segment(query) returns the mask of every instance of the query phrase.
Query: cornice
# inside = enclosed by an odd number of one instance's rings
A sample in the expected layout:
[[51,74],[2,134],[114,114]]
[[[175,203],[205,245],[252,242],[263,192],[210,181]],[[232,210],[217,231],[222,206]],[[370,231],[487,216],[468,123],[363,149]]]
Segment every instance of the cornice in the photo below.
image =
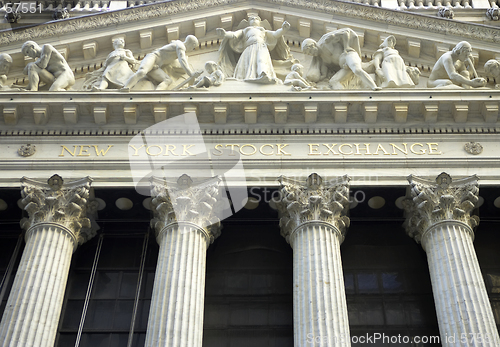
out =
[[167,18],[174,15],[196,11],[219,8],[222,6],[247,5],[257,6],[261,4],[315,11],[330,14],[336,16],[344,16],[360,19],[364,21],[376,22],[434,33],[456,36],[472,40],[496,43],[500,41],[500,28],[479,24],[468,23],[425,15],[393,10],[362,4],[333,0],[318,1],[294,0],[265,0],[253,1],[231,0],[208,0],[204,1],[192,0],[172,0],[158,3],[144,5],[131,8],[45,23],[45,24],[0,32],[0,45],[6,45],[19,42],[69,34],[144,20],[163,17]]
[[[203,134],[291,134],[338,133],[342,134],[371,133],[499,133],[498,118],[500,106],[500,90],[447,90],[415,89],[411,90],[387,90],[375,92],[365,90],[339,91],[317,91],[305,93],[237,92],[233,93],[149,92],[125,93],[116,92],[102,93],[60,92],[15,93],[5,92],[0,93],[0,135],[14,136],[55,135],[134,135],[154,124],[169,118],[189,112],[196,112]],[[182,132],[186,129],[174,129],[169,131]]]

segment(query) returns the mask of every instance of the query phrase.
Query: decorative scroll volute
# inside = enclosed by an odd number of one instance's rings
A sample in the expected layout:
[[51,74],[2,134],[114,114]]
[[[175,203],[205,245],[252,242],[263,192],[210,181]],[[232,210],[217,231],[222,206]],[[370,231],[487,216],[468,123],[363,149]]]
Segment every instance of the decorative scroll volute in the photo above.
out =
[[210,243],[220,235],[221,224],[217,214],[221,201],[221,195],[219,186],[221,179],[217,177],[204,182],[193,185],[192,179],[187,175],[182,175],[176,182],[172,184],[162,179],[152,177],[151,184],[152,208],[154,213],[154,217],[151,222],[151,226],[155,231],[157,239],[167,226],[176,223],[188,222],[196,225],[208,234]]
[[22,189],[21,193],[22,197],[21,203],[23,207],[27,212],[29,217],[21,219],[21,227],[26,230],[39,224],[44,223],[53,223],[58,224],[70,230],[79,244],[84,243],[95,235],[98,228],[94,220],[97,211],[98,203],[94,199],[89,199],[90,193],[90,185],[93,180],[89,177],[67,183],[58,175],[53,175],[46,183],[37,181],[24,177],[21,179]]
[[306,185],[282,176],[278,179],[281,184],[280,200],[277,204],[280,218],[281,235],[290,243],[290,236],[296,228],[300,227],[304,223],[312,221],[319,221],[329,223],[336,227],[340,232],[340,243],[344,239],[346,231],[350,223],[350,219],[346,216],[349,204],[349,184],[350,178],[347,176],[337,178],[334,182],[330,181],[325,183],[319,174],[313,173],[306,179]]
[[476,175],[463,179],[452,181],[451,176],[443,172],[433,181],[428,180],[410,175],[407,180],[410,182],[410,189],[406,199],[402,202],[405,209],[406,220],[404,225],[409,236],[413,237],[416,241],[420,243],[425,232],[436,223],[448,220],[458,221],[467,225],[472,229],[476,227],[479,223],[479,216],[471,215],[471,211],[478,205],[478,178]]

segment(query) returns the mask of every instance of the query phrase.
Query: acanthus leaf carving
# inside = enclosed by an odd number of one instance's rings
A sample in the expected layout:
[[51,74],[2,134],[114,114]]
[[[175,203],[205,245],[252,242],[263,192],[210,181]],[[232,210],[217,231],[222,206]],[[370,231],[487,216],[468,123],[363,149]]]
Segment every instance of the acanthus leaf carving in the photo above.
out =
[[350,222],[349,218],[346,215],[349,203],[349,184],[350,178],[347,176],[340,177],[337,182],[332,183],[328,182],[326,184],[318,174],[314,173],[308,177],[306,184],[301,183],[285,177],[280,177],[281,189],[280,193],[281,200],[277,203],[280,219],[281,234],[289,243],[291,234],[304,223],[312,221],[319,221],[331,224],[340,231],[340,242],[342,242]]
[[65,184],[62,178],[58,175],[53,175],[46,183],[33,180],[25,177],[21,180],[22,184],[22,189],[21,193],[22,197],[21,203],[28,214],[28,218],[21,219],[21,227],[26,230],[38,224],[45,223],[53,223],[58,224],[70,230],[78,244],[82,244],[94,236],[99,227],[93,221],[97,211],[98,202],[90,198],[90,185],[92,180],[88,177]]
[[187,175],[183,175],[178,179],[176,183],[170,183],[162,179],[153,177],[151,180],[151,192],[154,217],[151,222],[151,226],[154,228],[157,239],[168,226],[177,223],[188,222],[196,225],[205,231],[209,238],[208,242],[213,242],[214,239],[220,235],[221,224],[217,214],[221,206],[220,182],[220,178],[216,177],[194,185],[192,179]]
[[478,176],[473,176],[458,180],[452,180],[451,176],[444,172],[437,176],[435,182],[414,176],[407,177],[411,187],[409,195],[403,202],[403,205],[407,219],[404,224],[407,234],[420,243],[424,234],[436,223],[449,220],[461,222],[467,225],[472,229],[479,224],[479,217],[470,214],[477,206],[479,200],[478,195],[479,190],[478,185]]

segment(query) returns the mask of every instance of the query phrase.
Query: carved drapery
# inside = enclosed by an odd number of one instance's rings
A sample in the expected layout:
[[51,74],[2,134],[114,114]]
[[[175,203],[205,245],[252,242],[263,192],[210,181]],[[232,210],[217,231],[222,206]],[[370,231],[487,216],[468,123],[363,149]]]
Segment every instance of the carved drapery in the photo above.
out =
[[180,347],[189,346],[202,347],[205,276],[206,270],[206,248],[220,233],[220,220],[215,216],[220,199],[220,179],[217,178],[195,185],[189,176],[183,174],[175,184],[167,184],[164,180],[153,178],[151,187],[152,205],[154,216],[151,223],[160,247],[151,304],[145,345],[152,347]]
[[407,218],[405,224],[407,233],[423,246],[427,256],[441,338],[442,346],[476,345],[480,338],[482,346],[498,346],[500,341],[478,261],[472,242],[474,237],[473,229],[479,222],[479,218],[471,213],[477,205],[479,188],[477,176],[454,181],[448,174],[442,173],[437,177],[435,182],[412,176],[408,178],[411,187],[410,194],[404,202]]
[[78,245],[86,241],[95,235],[97,227],[91,220],[97,210],[97,202],[89,199],[91,179],[89,177],[65,184],[60,176],[54,175],[45,183],[26,178],[22,178],[22,203],[29,216],[21,221],[21,225],[26,231],[26,244],[0,326],[0,340],[3,346],[36,347],[50,347],[54,345],[72,254]]
[[281,177],[281,201],[277,204],[280,217],[281,233],[293,247],[294,340],[296,346],[306,346],[312,338],[319,339],[328,346],[350,346],[349,327],[340,249],[346,230],[349,225],[349,219],[346,214],[348,208],[349,186],[349,176],[340,177],[336,181],[324,183],[322,178],[315,173],[308,177],[305,185],[290,179]]

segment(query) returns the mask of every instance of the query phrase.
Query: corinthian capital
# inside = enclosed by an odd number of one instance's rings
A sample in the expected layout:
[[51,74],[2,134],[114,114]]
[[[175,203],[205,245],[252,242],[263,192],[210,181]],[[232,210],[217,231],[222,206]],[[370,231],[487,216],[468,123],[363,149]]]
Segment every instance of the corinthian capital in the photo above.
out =
[[349,218],[346,215],[349,203],[349,184],[350,178],[347,176],[339,177],[335,181],[323,182],[323,180],[318,174],[314,173],[309,176],[304,184],[282,176],[279,180],[281,187],[280,201],[277,205],[280,216],[280,221],[281,233],[290,243],[290,235],[299,227],[306,222],[315,221],[325,222],[333,225],[340,231],[340,242],[344,240],[345,233],[350,222]]
[[24,177],[21,180],[22,189],[21,193],[22,197],[21,203],[23,207],[27,212],[29,217],[21,219],[21,228],[27,230],[39,224],[48,223],[54,223],[66,228],[73,233],[73,235],[78,244],[82,244],[95,235],[98,227],[93,220],[97,210],[97,201],[89,199],[90,190],[90,186],[92,179],[88,177],[67,183],[58,175],[54,175],[45,182],[41,182]]
[[191,178],[187,175],[183,175],[178,179],[176,183],[168,183],[163,179],[153,177],[151,180],[151,192],[154,217],[151,222],[151,225],[155,230],[157,237],[170,225],[177,223],[191,223],[204,230],[210,242],[220,235],[220,221],[218,212],[220,211],[221,203],[220,178],[216,177],[203,182],[194,184]]
[[422,237],[425,232],[436,223],[448,220],[453,221],[461,222],[467,225],[472,229],[479,224],[479,216],[471,215],[471,211],[477,206],[479,189],[478,186],[478,178],[476,175],[466,178],[453,181],[449,174],[442,172],[434,181],[428,180],[410,175],[408,178],[411,188],[408,196],[404,201],[404,205],[406,216],[405,227],[408,235],[414,238],[417,242],[421,242]]

